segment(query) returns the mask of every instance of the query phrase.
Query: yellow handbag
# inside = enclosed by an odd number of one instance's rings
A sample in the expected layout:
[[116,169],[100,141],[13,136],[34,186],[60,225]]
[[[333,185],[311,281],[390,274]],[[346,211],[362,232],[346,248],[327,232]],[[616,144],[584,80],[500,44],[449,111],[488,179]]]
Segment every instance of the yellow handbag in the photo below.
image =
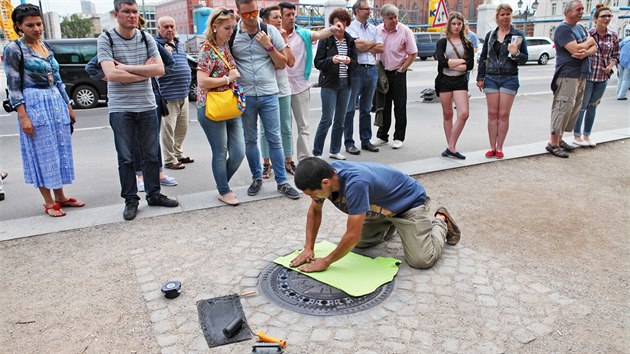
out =
[[[208,92],[206,96],[206,104],[205,113],[207,118],[214,121],[220,121],[232,119],[240,116],[245,109],[245,97],[240,86],[235,83],[231,83],[229,90],[218,92]],[[233,68],[221,54],[217,50],[214,46],[210,45],[210,46],[223,61],[228,69],[232,70]]]

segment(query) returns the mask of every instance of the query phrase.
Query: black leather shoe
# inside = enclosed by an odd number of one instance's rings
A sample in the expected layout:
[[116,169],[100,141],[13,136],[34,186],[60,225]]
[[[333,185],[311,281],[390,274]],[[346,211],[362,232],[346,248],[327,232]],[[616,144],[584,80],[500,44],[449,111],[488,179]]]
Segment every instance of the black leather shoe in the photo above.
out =
[[353,155],[358,155],[362,152],[353,145],[349,147],[346,147],[346,152]]
[[157,194],[159,195],[153,197],[147,198],[147,202],[149,206],[156,206],[171,207],[175,207],[179,206],[179,204],[177,200],[168,198],[167,196],[161,194]]
[[139,202],[137,201],[128,201],[130,202],[126,202],[124,211],[123,212],[123,218],[126,220],[132,220],[136,218]]
[[367,144],[363,144],[361,148],[363,149],[361,150],[366,150],[372,152],[378,152],[379,150],[379,148],[375,147],[372,143],[368,142]]

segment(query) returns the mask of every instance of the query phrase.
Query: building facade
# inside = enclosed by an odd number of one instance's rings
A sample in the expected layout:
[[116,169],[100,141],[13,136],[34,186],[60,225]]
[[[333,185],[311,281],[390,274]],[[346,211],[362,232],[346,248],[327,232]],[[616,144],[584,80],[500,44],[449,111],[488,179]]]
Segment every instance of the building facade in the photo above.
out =
[[44,36],[45,39],[61,39],[62,37],[60,22],[61,22],[59,14],[55,12],[47,12],[43,15],[44,29],[45,27]]
[[85,0],[81,0],[81,12],[84,14],[90,14],[88,15],[96,14],[96,8],[93,2],[91,1]]

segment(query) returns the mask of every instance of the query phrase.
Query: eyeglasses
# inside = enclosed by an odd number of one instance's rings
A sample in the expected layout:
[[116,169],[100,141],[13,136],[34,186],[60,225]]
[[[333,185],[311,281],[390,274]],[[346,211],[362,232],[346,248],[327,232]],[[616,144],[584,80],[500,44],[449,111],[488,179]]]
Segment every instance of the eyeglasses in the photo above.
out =
[[233,12],[235,11],[231,9],[227,10],[229,9],[223,9],[221,12],[221,14],[226,15],[235,13]]
[[598,18],[602,18],[606,19],[613,18],[613,15],[611,14],[609,15],[602,15],[598,16]]
[[125,15],[129,15],[134,14],[134,15],[138,14],[138,10],[130,10],[128,9],[124,10],[118,11],[124,14]]
[[241,13],[241,16],[245,19],[254,18],[258,16],[259,12],[258,10],[256,10],[249,12],[245,13]]

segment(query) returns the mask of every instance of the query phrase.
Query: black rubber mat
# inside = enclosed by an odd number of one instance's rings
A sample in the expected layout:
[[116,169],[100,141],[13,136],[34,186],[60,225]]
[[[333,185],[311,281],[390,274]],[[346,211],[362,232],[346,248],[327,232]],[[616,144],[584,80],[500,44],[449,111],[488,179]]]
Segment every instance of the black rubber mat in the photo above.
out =
[[[201,328],[209,347],[213,347],[246,340],[251,339],[251,331],[246,322],[246,318],[241,305],[239,296],[235,294],[209,299],[199,300],[196,304]],[[223,329],[231,323],[234,319],[239,317],[243,320],[242,328],[233,336],[229,338],[224,335]]]

